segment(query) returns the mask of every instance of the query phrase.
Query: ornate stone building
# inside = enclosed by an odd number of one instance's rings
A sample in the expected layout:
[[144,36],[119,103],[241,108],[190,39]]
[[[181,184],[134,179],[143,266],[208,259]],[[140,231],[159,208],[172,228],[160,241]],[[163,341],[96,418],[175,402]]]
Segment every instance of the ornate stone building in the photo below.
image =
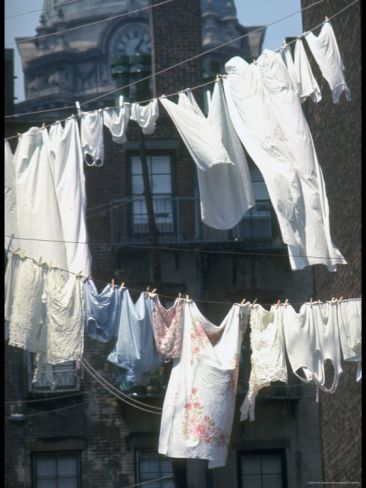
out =
[[[143,10],[150,3],[146,0],[80,0],[76,1],[52,0],[44,0],[44,6],[36,32],[37,39],[17,38],[17,44],[21,57],[24,74],[25,94],[26,100],[18,104],[15,110],[19,113],[72,105],[75,100],[84,101],[107,93],[114,90],[116,86],[111,67],[115,58],[119,56],[130,56],[138,53],[150,55],[152,33],[149,15],[149,9]],[[206,56],[204,60],[205,75],[209,77],[222,70],[224,62],[233,55],[239,54],[248,60],[257,57],[260,52],[265,30],[254,32],[255,27],[245,27],[239,24],[233,0],[201,0],[202,29],[202,50],[208,50],[231,39],[248,33],[248,36]],[[110,104],[114,99],[113,94],[104,98],[98,103],[102,106]],[[109,17],[116,18],[103,22],[99,21]],[[130,16],[125,13],[140,10]],[[156,8],[164,11],[164,4]]]

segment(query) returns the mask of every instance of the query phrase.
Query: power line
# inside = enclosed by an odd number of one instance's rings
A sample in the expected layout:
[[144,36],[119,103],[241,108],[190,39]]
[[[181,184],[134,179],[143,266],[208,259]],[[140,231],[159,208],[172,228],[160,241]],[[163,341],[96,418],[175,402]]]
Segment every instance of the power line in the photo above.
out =
[[84,358],[82,358],[82,362],[93,372],[94,372],[97,377],[112,389],[119,395],[124,399],[128,399],[127,400],[148,408],[154,409],[161,412],[162,408],[161,407],[157,407],[153,405],[147,404],[136,399],[124,393],[120,390],[118,389],[112,384],[102,376],[98,373],[96,369],[92,367],[90,363]]
[[[69,409],[83,406],[88,404],[88,402],[80,402],[82,403],[78,403],[71,405],[55,409],[34,413],[28,414],[24,414],[23,416],[27,418],[35,416],[44,415],[61,411]],[[12,420],[14,419],[10,416],[11,417],[5,417],[5,420]]]
[[67,2],[66,2],[59,6],[51,6],[48,8],[39,9],[33,10],[28,11],[17,14],[15,14],[11,16],[5,17],[4,20],[7,20],[30,14],[33,13],[41,12],[46,10],[50,10],[54,8],[56,9],[57,8],[63,7],[66,5],[75,3],[81,1],[79,0],[71,0]]
[[[218,301],[206,300],[192,298],[191,300],[197,303],[205,303],[225,305],[233,306],[235,304],[231,302]],[[79,276],[84,279],[88,279],[91,278],[91,275],[87,276],[59,267],[56,268],[68,273],[72,275]],[[105,286],[110,283],[105,281],[93,278],[94,283],[99,283]],[[157,294],[161,297],[175,300],[178,297],[169,295]],[[301,305],[305,302],[291,302],[292,305]],[[33,261],[38,265],[39,265],[38,261],[35,259],[27,257],[26,259],[29,259]],[[132,291],[141,292],[141,289],[127,288]],[[274,304],[273,302],[269,303],[262,303],[262,305],[270,306]],[[8,252],[14,255],[18,255],[17,252],[8,250]],[[21,260],[25,258],[24,256],[20,256]],[[344,301],[348,299],[343,298]],[[46,262],[42,264],[47,264]]]
[[[153,246],[146,246],[138,244],[127,245],[129,248],[136,249],[153,249],[159,251],[171,251],[176,252],[176,251],[193,253],[214,254],[237,255],[260,256],[283,257],[288,257],[288,254],[280,253],[241,251],[235,251],[215,250],[196,248],[167,247],[159,246],[151,247]],[[91,243],[87,241],[75,241],[55,240],[49,239],[27,238],[19,237],[11,235],[11,236],[4,234],[5,237],[15,240],[31,241],[42,242],[86,245],[95,244],[101,244],[113,246],[113,242],[107,241],[94,241]],[[303,255],[298,255],[294,258],[303,258],[326,259],[333,262],[343,261],[343,258],[323,256]]]
[[[163,69],[154,73],[154,75],[150,75],[131,83],[110,91],[98,97],[90,99],[82,103],[83,106],[100,99],[115,93],[126,88],[130,87],[147,80],[158,75],[166,72],[205,55],[246,37],[258,31],[265,29],[290,17],[296,15],[325,1],[326,0],[319,0],[313,4],[303,8],[264,26],[258,28],[250,32],[225,42],[217,46],[186,59],[180,62]],[[25,115],[30,115],[74,108],[74,106],[70,106],[68,107],[62,107],[42,110],[34,112],[28,112],[17,114],[8,115],[4,117],[5,119],[10,118],[16,118]],[[328,17],[329,20],[335,17],[360,0],[355,0],[332,16]],[[322,23],[307,31],[309,32],[321,26],[324,23]],[[8,140],[18,136],[11,136]]]
[[128,404],[130,406],[146,413],[148,413],[155,414],[161,416],[160,412],[156,412],[156,411],[141,407],[125,399],[118,394],[114,392],[114,390],[100,380],[96,374],[83,362],[84,363],[82,363],[85,369],[89,374],[91,376],[106,390],[111,394],[117,398],[124,403]]
[[[21,39],[17,42],[22,43],[50,37],[51,36],[63,34],[72,31],[98,24],[102,22],[106,22],[118,18],[120,18],[138,13],[142,11],[157,7],[166,4],[167,4],[172,2],[176,0],[164,0],[164,1],[154,5],[145,7],[113,16],[102,19],[70,28],[63,30],[37,36],[32,36],[27,38]],[[5,44],[6,47],[10,45],[15,45],[15,42]]]

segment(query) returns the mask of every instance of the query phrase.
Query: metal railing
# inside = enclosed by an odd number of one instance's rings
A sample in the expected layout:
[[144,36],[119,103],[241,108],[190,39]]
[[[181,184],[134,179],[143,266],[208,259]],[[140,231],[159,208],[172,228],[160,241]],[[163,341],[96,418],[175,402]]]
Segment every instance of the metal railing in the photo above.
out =
[[33,382],[34,371],[34,367],[32,359],[30,359],[28,373],[28,387],[30,392],[35,393],[44,393],[57,392],[74,391],[80,389],[80,371],[75,361],[66,362],[61,364],[52,366],[54,385],[51,384],[46,377],[45,374],[41,374],[41,377],[35,382]]
[[[256,206],[248,211],[240,222],[233,228],[229,230],[217,230],[209,227],[202,222],[200,212],[200,202],[198,198],[192,197],[174,197],[163,195],[153,195],[155,220],[159,233],[159,244],[172,243],[176,244],[187,243],[197,243],[232,242],[243,241],[255,247],[271,248],[281,246],[281,241],[276,217],[270,201],[257,201]],[[143,195],[114,201],[110,203],[110,224],[111,240],[114,246],[143,243],[149,240],[147,213]]]

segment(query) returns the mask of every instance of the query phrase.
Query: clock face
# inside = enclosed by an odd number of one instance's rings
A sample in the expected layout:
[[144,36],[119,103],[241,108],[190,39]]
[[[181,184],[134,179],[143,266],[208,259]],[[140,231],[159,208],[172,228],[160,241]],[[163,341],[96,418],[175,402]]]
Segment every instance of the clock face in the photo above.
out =
[[146,54],[150,53],[150,37],[148,28],[145,24],[139,23],[129,24],[119,31],[118,39],[117,44],[117,50],[118,54],[123,55],[133,55],[139,53]]

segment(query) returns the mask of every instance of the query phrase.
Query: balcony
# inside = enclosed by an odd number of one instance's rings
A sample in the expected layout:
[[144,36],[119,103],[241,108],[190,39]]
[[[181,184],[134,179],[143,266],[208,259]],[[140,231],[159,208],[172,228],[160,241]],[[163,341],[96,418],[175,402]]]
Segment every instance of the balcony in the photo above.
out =
[[[164,245],[223,243],[245,243],[247,249],[277,249],[283,245],[281,240],[276,217],[271,204],[268,200],[258,201],[255,207],[249,210],[235,227],[229,230],[217,230],[209,227],[202,223],[200,213],[200,202],[198,198],[190,197],[173,197],[162,195],[154,196],[154,208],[155,220],[159,233],[159,244]],[[144,198],[139,196],[112,201],[109,206],[111,241],[115,247],[124,247],[130,245],[144,244],[149,242],[148,220]]]
[[54,384],[52,385],[48,380],[45,374],[41,375],[37,382],[33,382],[33,379],[35,368],[33,357],[29,354],[28,365],[28,390],[32,393],[47,393],[75,391],[78,391],[80,387],[80,369],[76,361],[71,361],[55,365],[52,366],[52,372]]

